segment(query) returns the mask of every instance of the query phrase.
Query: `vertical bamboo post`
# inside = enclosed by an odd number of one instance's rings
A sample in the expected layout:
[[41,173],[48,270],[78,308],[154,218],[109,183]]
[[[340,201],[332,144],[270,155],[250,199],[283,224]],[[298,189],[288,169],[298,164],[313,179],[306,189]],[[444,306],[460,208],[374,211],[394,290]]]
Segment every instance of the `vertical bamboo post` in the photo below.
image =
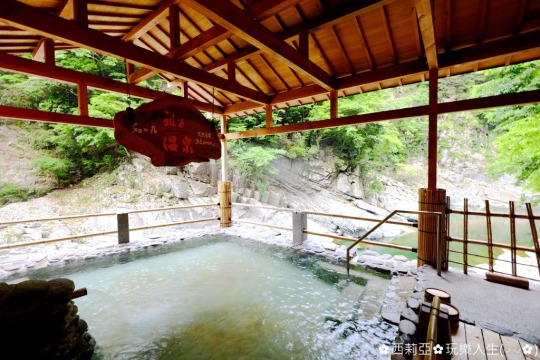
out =
[[231,206],[231,181],[218,181],[218,191],[220,210],[220,227],[228,227],[232,226],[231,215],[232,215]]
[[428,264],[435,267],[437,263],[437,244],[439,243],[442,247],[440,250],[442,257],[442,266],[445,271],[448,267],[446,256],[447,251],[446,232],[446,222],[445,218],[446,210],[446,191],[443,189],[430,190],[430,189],[421,188],[419,191],[419,211],[438,212],[442,214],[442,225],[440,229],[439,239],[437,239],[437,228],[439,224],[439,218],[434,215],[420,214],[418,225],[418,258],[417,262],[419,267]]
[[536,255],[538,269],[540,275],[540,248],[539,239],[532,207],[530,203],[526,203],[526,207],[528,215],[528,217],[531,229],[531,233]]
[[510,223],[510,235],[511,255],[512,275],[515,276],[517,275],[517,255],[516,242],[515,221],[516,223],[515,216],[515,206],[514,201],[509,201]]
[[491,214],[490,209],[489,200],[485,200],[486,216],[487,235],[488,251],[489,271],[493,273],[493,240],[492,233]]
[[468,207],[468,200],[466,197],[464,200],[464,210],[463,227],[464,225],[463,232],[463,258],[464,274],[468,274],[468,216],[469,212]]

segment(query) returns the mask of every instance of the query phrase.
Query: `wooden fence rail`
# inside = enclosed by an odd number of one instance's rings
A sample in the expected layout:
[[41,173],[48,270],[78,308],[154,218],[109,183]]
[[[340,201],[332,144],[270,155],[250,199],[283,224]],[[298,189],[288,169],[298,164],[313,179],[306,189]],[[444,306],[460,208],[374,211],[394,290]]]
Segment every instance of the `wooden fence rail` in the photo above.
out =
[[[536,221],[540,220],[540,216],[535,216],[532,207],[530,203],[525,203],[527,214],[516,214],[515,205],[514,201],[510,201],[508,213],[497,212],[492,212],[489,200],[485,200],[485,212],[475,211],[469,211],[468,199],[464,199],[463,206],[463,210],[454,210],[450,208],[450,200],[448,197],[447,202],[447,214],[463,215],[463,238],[447,235],[447,242],[457,242],[463,244],[462,251],[452,250],[448,247],[450,253],[462,254],[463,258],[462,262],[450,260],[451,263],[462,265],[463,271],[467,275],[469,267],[477,267],[470,263],[470,256],[486,259],[488,271],[493,272],[503,273],[517,277],[524,277],[533,280],[539,280],[525,276],[518,273],[518,265],[532,267],[536,267],[540,275],[540,247],[536,225]],[[471,239],[469,235],[470,229],[469,223],[470,216],[485,217],[486,231],[486,240]],[[520,245],[517,244],[518,238],[516,228],[516,219],[521,219],[528,220],[531,232],[533,247]],[[509,242],[494,241],[496,237],[502,234],[494,234],[492,218],[505,218],[509,219]],[[529,252],[535,254],[536,258],[536,265],[532,265],[518,262],[517,251]],[[510,260],[496,259],[493,252],[495,248],[510,250]],[[471,253],[469,245],[479,245],[487,248],[487,256],[479,254]],[[511,270],[508,273],[496,268],[495,260],[510,263]],[[448,223],[448,230],[450,227],[450,220]]]
[[[172,226],[177,226],[219,220],[219,217],[214,217],[160,224],[142,226],[140,227],[129,227],[127,215],[131,214],[162,211],[178,210],[182,210],[205,207],[217,206],[218,204],[208,204],[181,206],[158,208],[134,210],[122,214],[114,213],[85,214],[35,219],[28,219],[0,222],[0,226],[8,226],[23,223],[29,223],[51,221],[58,221],[70,219],[76,219],[97,217],[110,216],[117,216],[118,220],[118,228],[113,230],[75,235],[70,236],[44,240],[0,245],[0,250],[30,246],[47,244],[57,242],[67,241],[106,235],[118,234],[119,243],[125,243],[124,239],[129,240],[129,232]],[[122,222],[126,226],[120,226]],[[126,219],[121,222],[120,219]]]

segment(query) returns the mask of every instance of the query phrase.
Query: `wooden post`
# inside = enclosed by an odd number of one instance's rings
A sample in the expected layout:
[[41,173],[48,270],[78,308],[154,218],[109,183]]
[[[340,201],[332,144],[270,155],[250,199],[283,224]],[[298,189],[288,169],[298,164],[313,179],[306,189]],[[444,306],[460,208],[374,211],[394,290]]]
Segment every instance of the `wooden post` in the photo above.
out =
[[78,85],[77,83],[78,95],[78,101],[79,115],[84,116],[88,116],[88,89],[86,85],[81,83],[79,83]]
[[488,247],[488,251],[489,271],[493,273],[493,240],[492,231],[491,216],[490,209],[489,200],[485,200],[486,216],[487,238]]
[[438,104],[438,68],[429,69],[429,118],[428,141],[428,190],[437,190],[437,141],[438,131],[437,126]]
[[535,249],[536,256],[538,269],[540,275],[540,248],[539,239],[532,207],[530,203],[526,203],[526,205],[527,213],[531,229],[531,234],[533,242]]
[[266,128],[271,128],[272,126],[273,121],[272,116],[272,106],[269,104],[267,104],[265,108],[266,116]]
[[74,19],[77,24],[83,27],[87,28],[88,26],[88,7],[87,0],[73,0],[73,5]]
[[178,5],[174,4],[169,7],[169,13],[170,35],[170,49],[171,51],[175,49],[180,46],[180,14],[179,10]]
[[439,229],[439,239],[437,239],[437,233],[439,218],[434,215],[420,214],[418,225],[418,248],[417,263],[419,267],[428,264],[435,267],[437,264],[437,242],[439,241],[441,246],[440,251],[442,259],[442,269],[446,270],[448,266],[446,256],[447,251],[446,232],[446,221],[445,217],[446,211],[446,191],[443,189],[430,190],[430,189],[421,188],[419,191],[419,211],[439,212],[442,213],[442,223]]
[[218,190],[220,209],[220,227],[232,227],[231,215],[232,217],[231,206],[231,181],[218,181]]
[[337,91],[334,90],[330,92],[330,119],[336,119],[338,116],[338,108]]
[[468,206],[468,199],[465,198],[464,201],[463,227],[463,266],[464,274],[468,274],[468,211],[469,213]]
[[[223,137],[221,140],[221,181],[225,182],[228,181],[228,162],[227,143],[225,138]],[[227,131],[227,122],[226,115],[222,115],[221,122],[221,133],[222,135],[226,133]]]
[[122,214],[117,214],[117,218],[118,240],[118,244],[125,244],[130,242],[129,225],[129,214],[127,213],[120,213]]
[[517,277],[517,264],[516,233],[515,206],[514,201],[510,201],[509,204],[510,226],[510,235],[511,253],[511,257],[512,275]]
[[44,59],[45,63],[51,65],[55,65],[55,43],[53,39],[45,39],[43,44],[44,50]]

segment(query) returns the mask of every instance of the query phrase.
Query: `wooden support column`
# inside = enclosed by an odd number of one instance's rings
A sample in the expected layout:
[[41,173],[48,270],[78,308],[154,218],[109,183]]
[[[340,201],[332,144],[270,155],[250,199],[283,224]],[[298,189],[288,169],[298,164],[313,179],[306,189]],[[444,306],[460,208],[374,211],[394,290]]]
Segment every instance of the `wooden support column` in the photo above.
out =
[[221,140],[221,181],[225,182],[228,181],[228,164],[227,143],[225,137],[223,136],[227,131],[227,122],[226,117],[224,114],[221,119],[221,132],[222,136],[220,140]]
[[51,65],[55,65],[55,45],[54,40],[50,39],[45,39],[43,44],[44,58],[45,63]]
[[308,32],[304,30],[299,33],[299,52],[307,58],[309,58],[309,36]]
[[78,97],[78,103],[79,115],[84,116],[88,116],[88,89],[86,85],[86,84],[79,83],[78,85],[77,83]]
[[228,80],[234,82],[236,82],[236,64],[233,62],[231,61],[227,63],[227,72]]
[[176,4],[169,6],[169,13],[170,35],[170,50],[172,51],[180,46],[180,19],[179,15],[180,15],[178,6]]
[[88,9],[87,0],[73,0],[73,12],[75,22],[79,25],[83,27],[88,27]]
[[338,107],[337,94],[337,90],[336,92],[335,90],[330,92],[330,119],[337,119],[338,117]]
[[272,126],[273,121],[272,116],[272,106],[269,104],[268,103],[265,107],[266,115],[266,128],[271,128]]
[[437,122],[438,112],[438,69],[434,68],[429,70],[429,118],[428,141],[428,190],[437,190],[437,148],[438,126]]
[[231,217],[232,213],[231,208],[231,181],[218,181],[218,191],[220,210],[220,227],[231,227],[232,225]]
[[[418,267],[427,264],[437,266],[437,250],[438,248],[442,264],[442,269],[446,270],[448,266],[446,256],[447,252],[446,229],[446,191],[443,189],[437,189],[437,144],[438,128],[437,124],[438,108],[438,68],[431,68],[429,71],[429,103],[428,114],[429,118],[428,139],[428,187],[419,189],[419,211],[439,212],[443,215],[440,224],[436,215],[419,215],[418,232],[418,254],[417,259]],[[437,231],[439,234],[439,239],[437,236]]]

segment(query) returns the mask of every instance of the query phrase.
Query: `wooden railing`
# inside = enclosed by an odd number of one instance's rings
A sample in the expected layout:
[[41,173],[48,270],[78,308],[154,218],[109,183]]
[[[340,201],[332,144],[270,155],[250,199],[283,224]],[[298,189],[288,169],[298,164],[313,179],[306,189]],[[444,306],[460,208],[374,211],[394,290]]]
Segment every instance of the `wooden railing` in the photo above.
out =
[[[116,213],[100,213],[75,215],[35,219],[25,219],[10,221],[0,222],[0,226],[7,226],[24,223],[31,223],[53,221],[110,216],[117,216],[118,222],[118,228],[113,230],[74,235],[70,236],[51,239],[10,244],[0,245],[0,250],[29,246],[39,245],[86,238],[105,235],[118,234],[119,243],[123,243],[122,239],[129,239],[129,232],[164,227],[184,225],[219,220],[219,217],[214,217],[160,224],[150,225],[130,228],[128,221],[129,214],[152,212],[176,210],[183,210],[196,208],[218,206],[218,204],[214,203],[212,204],[207,204],[171,207],[147,209],[135,210],[120,214]],[[124,226],[121,226],[122,222]]]
[[[307,228],[307,215],[316,216],[342,218],[361,221],[377,222],[378,224],[361,237],[362,244],[385,247],[406,251],[416,252],[418,250],[414,247],[376,241],[365,240],[365,237],[372,233],[377,228],[382,225],[381,220],[376,218],[352,216],[342,214],[308,211],[298,211],[293,209],[263,205],[236,203],[231,204],[237,207],[244,207],[264,209],[268,210],[286,212],[297,214],[297,218],[303,219],[305,221],[295,221],[293,215],[292,227],[287,227],[279,226],[267,223],[255,222],[247,220],[235,218],[233,222],[245,223],[253,225],[280,229],[284,230],[293,231],[293,241],[296,243],[300,243],[304,240],[296,241],[294,234],[311,235],[325,237],[343,241],[353,242],[353,244],[347,248],[347,270],[349,270],[350,252],[351,248],[359,243],[359,238],[349,237],[332,234],[309,231]],[[417,214],[426,212],[406,211],[395,211],[386,218],[382,219],[385,223],[410,227],[417,227],[416,223],[388,220],[398,212],[403,213]],[[441,218],[441,213],[429,213],[440,216]]]
[[[523,276],[518,273],[518,265],[529,267],[537,267],[540,275],[540,247],[537,229],[535,221],[540,220],[540,216],[534,216],[531,204],[527,202],[526,207],[527,214],[516,214],[514,201],[510,201],[508,213],[499,213],[491,212],[489,201],[485,200],[485,212],[475,211],[469,211],[468,199],[464,199],[463,210],[455,210],[450,208],[450,200],[448,197],[447,202],[447,214],[458,215],[463,216],[463,236],[459,237],[448,235],[446,239],[450,245],[453,243],[462,243],[462,252],[454,248],[448,247],[449,255],[454,254],[460,254],[462,257],[462,261],[453,260],[448,256],[450,263],[461,265],[465,274],[467,274],[469,268],[479,267],[470,263],[470,257],[474,257],[484,259],[487,265],[487,270],[491,272],[507,274],[517,277],[522,277],[534,280],[539,280],[534,278]],[[476,216],[485,217],[486,231],[486,237],[484,240],[478,239],[471,239],[469,235],[470,231],[469,222],[471,216]],[[517,245],[516,223],[516,219],[528,220],[531,234],[532,246]],[[493,218],[505,218],[509,219],[509,242],[500,241],[501,233],[494,234],[492,224]],[[536,258],[536,265],[527,264],[518,262],[517,251],[529,252],[535,254]],[[494,252],[494,248],[504,249],[510,251],[510,260],[496,259]],[[472,253],[468,245],[479,245],[487,248],[487,256],[482,254]],[[506,262],[511,264],[511,272],[505,272],[495,267],[495,261]],[[451,228],[452,216],[447,223],[448,228],[447,234],[451,234]]]

